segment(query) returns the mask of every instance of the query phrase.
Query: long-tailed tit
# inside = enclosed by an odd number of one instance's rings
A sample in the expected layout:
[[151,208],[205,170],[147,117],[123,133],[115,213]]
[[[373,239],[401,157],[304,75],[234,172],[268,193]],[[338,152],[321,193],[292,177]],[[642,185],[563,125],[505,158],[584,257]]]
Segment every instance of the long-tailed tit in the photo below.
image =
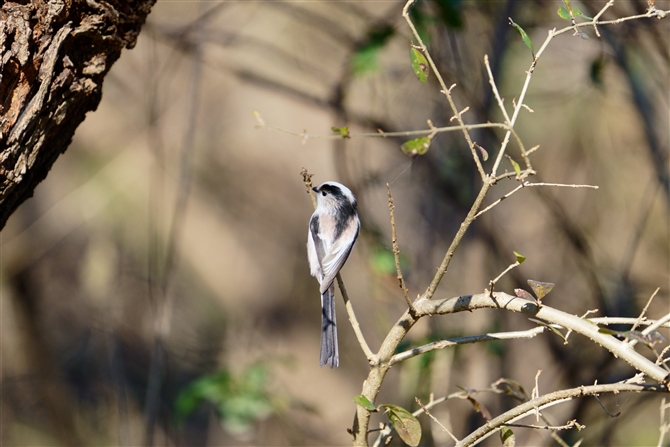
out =
[[359,233],[360,223],[357,213],[357,202],[351,191],[342,184],[334,182],[326,182],[314,188],[317,199],[317,207],[310,220],[307,247],[309,263],[312,276],[316,277],[320,284],[322,311],[322,324],[320,358],[320,367],[327,363],[331,368],[339,366],[339,361],[334,293],[334,280],[347,259]]

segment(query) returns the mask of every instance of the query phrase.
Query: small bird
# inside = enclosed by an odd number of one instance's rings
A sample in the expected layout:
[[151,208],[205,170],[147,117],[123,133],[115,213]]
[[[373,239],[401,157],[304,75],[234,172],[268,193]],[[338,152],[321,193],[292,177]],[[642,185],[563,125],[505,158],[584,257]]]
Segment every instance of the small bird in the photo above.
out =
[[322,324],[320,358],[320,367],[327,363],[331,368],[339,366],[339,361],[334,293],[334,280],[346,261],[358,236],[360,223],[357,213],[357,202],[352,192],[342,184],[335,182],[326,182],[312,189],[316,193],[317,207],[310,220],[307,245],[308,256],[311,274],[319,281],[320,285],[322,312]]

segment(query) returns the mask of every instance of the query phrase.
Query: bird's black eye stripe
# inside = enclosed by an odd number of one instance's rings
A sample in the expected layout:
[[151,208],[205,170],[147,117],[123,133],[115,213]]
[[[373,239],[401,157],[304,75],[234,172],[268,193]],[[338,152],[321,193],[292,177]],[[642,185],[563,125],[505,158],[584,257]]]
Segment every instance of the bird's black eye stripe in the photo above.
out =
[[336,197],[344,197],[344,196],[341,190],[336,186],[326,184],[321,187],[321,192],[323,196],[330,194]]
[[324,190],[322,190],[322,195],[325,197],[327,194],[328,193]]

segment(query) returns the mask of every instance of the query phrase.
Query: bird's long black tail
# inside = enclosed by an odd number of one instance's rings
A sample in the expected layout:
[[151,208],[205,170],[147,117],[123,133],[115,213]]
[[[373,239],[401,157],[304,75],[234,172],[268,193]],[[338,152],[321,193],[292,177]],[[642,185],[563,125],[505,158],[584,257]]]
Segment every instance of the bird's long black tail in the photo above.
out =
[[336,320],[334,292],[334,284],[321,295],[322,311],[322,326],[320,356],[320,366],[327,364],[332,368],[339,366],[339,359]]

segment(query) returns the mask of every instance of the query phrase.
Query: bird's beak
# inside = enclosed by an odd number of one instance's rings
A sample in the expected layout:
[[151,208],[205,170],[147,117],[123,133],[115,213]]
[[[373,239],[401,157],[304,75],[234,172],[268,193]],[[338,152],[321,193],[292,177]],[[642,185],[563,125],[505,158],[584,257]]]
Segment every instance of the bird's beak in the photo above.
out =
[[314,192],[318,192],[318,191],[317,187],[313,187],[312,189]]

